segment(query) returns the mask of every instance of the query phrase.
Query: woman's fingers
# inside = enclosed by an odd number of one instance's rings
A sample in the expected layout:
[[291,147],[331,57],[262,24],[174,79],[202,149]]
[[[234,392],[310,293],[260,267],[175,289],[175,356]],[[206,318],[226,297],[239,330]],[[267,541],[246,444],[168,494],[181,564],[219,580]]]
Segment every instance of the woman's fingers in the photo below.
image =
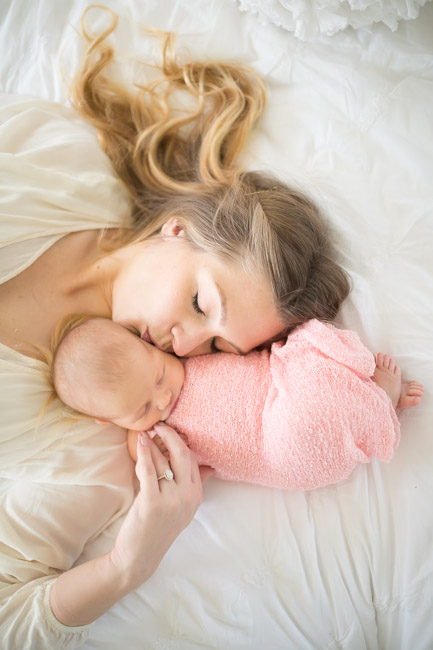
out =
[[[145,433],[138,436],[136,473],[140,484],[140,488],[129,511],[126,516],[118,533],[114,547],[110,555],[111,560],[126,577],[127,584],[134,589],[150,576],[173,541],[192,519],[201,501],[202,495],[202,486],[196,460],[186,445],[182,442],[173,429],[165,427],[161,436],[170,454],[170,463],[161,451]],[[158,479],[171,465],[174,475],[174,480]],[[198,478],[194,481],[193,474]]]
[[157,471],[150,447],[151,440],[144,437],[139,434],[137,441],[137,459],[135,471],[140,484],[140,490],[147,493],[155,489],[156,472]]
[[213,468],[206,466],[199,466],[195,456],[183,441],[186,440],[185,436],[181,436],[175,430],[164,423],[154,425],[159,437],[163,440],[170,455],[170,463],[179,481],[184,477],[196,484],[202,484],[211,476],[215,473]]
[[199,469],[199,474],[201,482],[204,484],[208,478],[209,478],[215,474],[215,470],[211,467],[207,466],[200,466]]
[[164,443],[159,435],[155,434],[156,435],[150,436],[153,442],[159,449],[166,458],[169,458],[169,453]]
[[171,469],[174,473],[175,478],[177,482],[188,481],[192,481],[192,466],[197,464],[195,458],[187,446],[182,440],[175,430],[167,425],[158,423],[154,428],[163,441],[169,453]]
[[[188,448],[178,433],[166,424],[159,424],[154,427],[158,429],[158,433],[151,438],[144,432],[139,436],[139,443],[142,438],[149,448],[155,471],[157,477],[163,475],[166,469],[172,469],[175,479],[179,484],[184,478],[191,481],[195,484],[202,484],[211,476],[215,473],[213,468],[206,466],[199,466],[194,454]],[[158,440],[158,444],[154,443]]]
[[[170,508],[176,501],[183,517],[191,518],[202,500],[202,477],[197,461],[194,455],[180,438],[175,430],[166,425],[156,425],[155,429],[168,450],[170,456],[169,461],[146,433],[140,434],[139,439],[143,441],[148,451],[148,458],[144,457],[146,461],[150,460],[153,465],[153,491],[157,485],[160,496],[169,498]],[[146,472],[145,485],[152,481],[152,472],[148,465],[142,467]],[[173,479],[160,478],[168,468],[173,472]],[[204,481],[210,474],[211,469],[203,469],[203,476]],[[138,447],[142,446],[139,441]]]
[[[149,450],[149,454],[153,467],[153,476],[155,480],[160,476],[162,476],[167,469],[171,469],[169,460],[161,450],[149,436],[146,432],[140,432],[138,439],[137,450],[139,451],[140,447],[145,447]],[[150,468],[147,468],[150,476],[152,474]],[[137,473],[137,475],[140,481],[140,478]]]

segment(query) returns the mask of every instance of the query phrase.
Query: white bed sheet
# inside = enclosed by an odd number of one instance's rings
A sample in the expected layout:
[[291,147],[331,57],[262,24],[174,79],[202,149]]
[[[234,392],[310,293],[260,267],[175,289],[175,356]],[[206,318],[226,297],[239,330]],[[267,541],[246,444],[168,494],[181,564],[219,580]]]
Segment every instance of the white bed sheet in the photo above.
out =
[[[433,646],[433,447],[431,382],[433,353],[433,7],[429,2],[414,21],[402,22],[395,34],[382,25],[302,42],[278,27],[263,24],[229,0],[109,0],[105,3],[119,13],[120,23],[114,39],[124,66],[134,57],[149,58],[154,48],[139,27],[147,24],[178,32],[181,51],[192,56],[241,60],[252,65],[263,75],[269,90],[269,105],[244,157],[249,166],[269,169],[308,190],[321,201],[339,233],[344,262],[355,285],[342,313],[342,324],[357,330],[368,347],[394,354],[407,377],[423,381],[426,390],[421,406],[402,416],[402,440],[391,463],[359,466],[347,482],[308,493],[281,492],[256,486],[210,480],[205,487],[204,502],[188,529],[179,537],[152,578],[95,623],[84,650],[130,648],[152,650],[318,650],[431,650]],[[75,68],[81,48],[75,29],[88,2],[81,0],[0,0],[0,89],[66,102],[66,92],[58,73],[60,53],[66,70]],[[83,560],[108,548],[115,536],[116,525],[84,552]]]

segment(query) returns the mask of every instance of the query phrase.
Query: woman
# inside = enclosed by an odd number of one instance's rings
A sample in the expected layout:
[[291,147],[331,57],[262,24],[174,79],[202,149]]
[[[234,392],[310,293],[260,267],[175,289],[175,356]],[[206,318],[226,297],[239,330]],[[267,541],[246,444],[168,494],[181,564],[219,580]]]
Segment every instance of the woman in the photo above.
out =
[[[151,575],[175,538],[192,518],[200,502],[206,470],[200,472],[195,459],[174,431],[166,426],[163,434],[175,480],[162,480],[169,463],[151,443],[141,449],[137,472],[140,486],[136,499],[123,431],[87,423],[70,423],[54,403],[36,423],[47,394],[38,359],[38,346],[47,346],[57,321],[72,312],[110,317],[159,347],[182,356],[222,350],[243,354],[286,333],[310,317],[332,320],[349,289],[345,275],[336,263],[322,218],[311,201],[276,180],[238,170],[234,163],[249,131],[264,106],[263,86],[251,71],[224,64],[176,64],[171,53],[171,39],[166,37],[163,46],[163,84],[154,82],[133,93],[112,84],[102,74],[113,53],[104,41],[115,25],[100,36],[87,35],[90,45],[75,81],[73,95],[76,108],[97,127],[106,156],[101,151],[93,127],[82,122],[75,111],[36,100],[5,98],[1,110],[2,253],[0,264],[0,392],[2,396],[1,477],[2,513],[0,559],[3,608],[0,618],[3,639],[7,648],[77,647],[84,642],[91,622]],[[111,552],[73,567],[87,542],[129,509]],[[189,114],[172,109],[171,94],[185,89],[196,104]]]

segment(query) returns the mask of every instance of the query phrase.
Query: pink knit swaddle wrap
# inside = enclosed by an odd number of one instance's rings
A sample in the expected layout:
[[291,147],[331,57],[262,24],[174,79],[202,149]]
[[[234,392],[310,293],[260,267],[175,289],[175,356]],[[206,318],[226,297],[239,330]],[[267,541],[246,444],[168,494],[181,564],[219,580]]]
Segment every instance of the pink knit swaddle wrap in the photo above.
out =
[[167,423],[186,435],[190,448],[197,454],[200,464],[212,466],[220,478],[258,483],[276,488],[308,490],[346,479],[358,463],[369,461],[372,456],[388,462],[400,437],[399,423],[389,397],[370,379],[375,369],[375,358],[362,344],[357,334],[313,320],[294,330],[285,344],[274,343],[271,351],[253,352],[244,357],[223,353],[187,359],[185,381],[179,400]]

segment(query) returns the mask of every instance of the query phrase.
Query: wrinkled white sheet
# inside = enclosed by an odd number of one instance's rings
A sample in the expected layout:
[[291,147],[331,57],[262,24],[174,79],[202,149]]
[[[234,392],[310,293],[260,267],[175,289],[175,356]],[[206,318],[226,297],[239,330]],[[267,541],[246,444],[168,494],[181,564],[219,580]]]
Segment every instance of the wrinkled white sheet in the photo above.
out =
[[[152,578],[95,623],[84,650],[144,649],[149,650],[316,650],[320,648],[354,650],[430,650],[433,646],[433,471],[432,395],[433,322],[433,4],[427,3],[416,20],[401,23],[394,34],[382,25],[320,37],[308,43],[273,25],[262,25],[254,15],[239,11],[238,4],[229,0],[115,0],[107,2],[122,18],[115,38],[123,64],[134,57],[149,58],[154,48],[139,28],[146,24],[177,31],[182,52],[201,57],[237,59],[252,64],[265,78],[269,91],[269,105],[244,157],[249,166],[269,169],[309,190],[320,200],[338,232],[344,261],[355,287],[344,308],[341,323],[357,330],[366,346],[394,354],[407,377],[421,380],[427,388],[421,407],[402,416],[402,440],[391,463],[359,466],[345,483],[308,493],[281,492],[251,485],[208,481],[202,506],[188,529],[180,536]],[[66,92],[59,74],[59,54],[66,72],[74,67],[81,48],[76,31],[82,11],[89,3],[82,0],[3,0],[0,4],[0,89],[66,102]],[[110,547],[116,527],[86,550],[83,559]]]
[[256,15],[263,24],[270,23],[283,28],[291,32],[298,38],[305,40],[312,38],[317,34],[331,35],[350,26],[355,28],[366,27],[379,22],[386,24],[393,32],[397,29],[400,20],[411,20],[417,18],[420,9],[427,0],[280,0],[237,0],[242,11],[249,11]]

